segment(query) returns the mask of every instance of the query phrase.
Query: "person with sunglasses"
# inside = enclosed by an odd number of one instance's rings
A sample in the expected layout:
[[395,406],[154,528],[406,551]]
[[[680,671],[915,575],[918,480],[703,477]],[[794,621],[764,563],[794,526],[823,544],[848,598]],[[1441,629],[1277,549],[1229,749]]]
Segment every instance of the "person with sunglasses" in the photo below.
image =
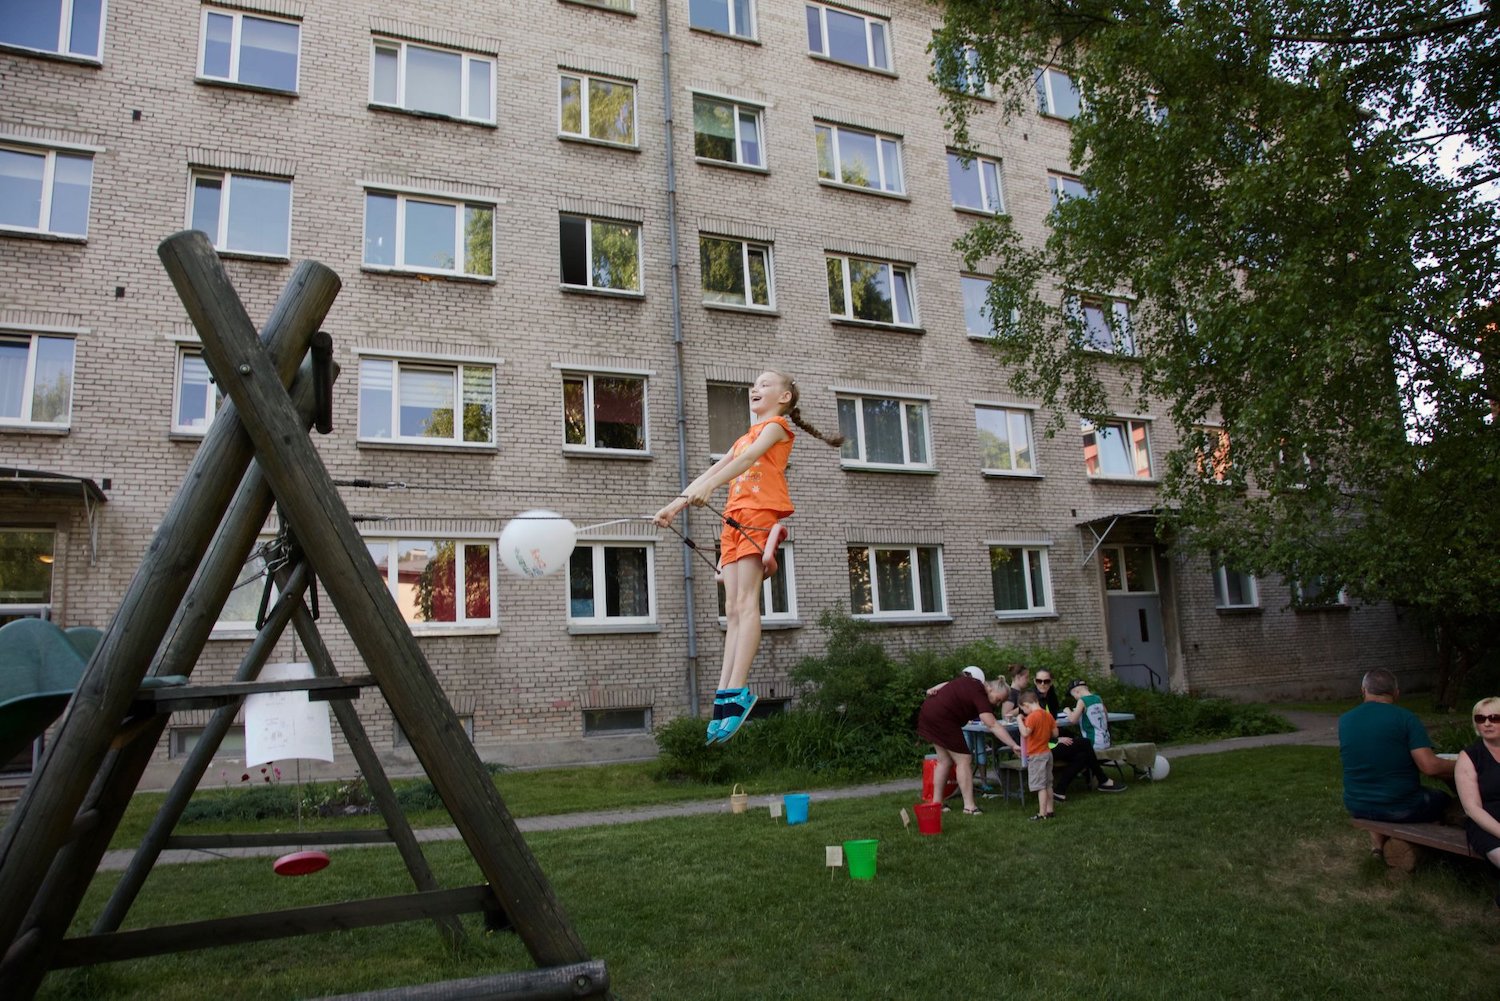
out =
[[[1473,709],[1473,720],[1478,739],[1463,750],[1456,763],[1455,779],[1460,801],[1467,816],[1467,831],[1469,844],[1474,851],[1485,856],[1495,867],[1500,867],[1500,697],[1488,697],[1477,702]],[[1496,894],[1495,903],[1500,907],[1500,894]]]
[[[1435,755],[1427,730],[1415,714],[1395,704],[1400,692],[1395,676],[1389,670],[1377,669],[1367,672],[1361,681],[1362,703],[1339,717],[1338,733],[1343,775],[1343,801],[1352,818],[1398,823],[1417,823],[1439,821],[1453,799],[1439,790],[1423,786],[1421,779],[1425,776],[1453,783],[1454,762]],[[1382,855],[1386,836],[1370,831],[1372,853]]]

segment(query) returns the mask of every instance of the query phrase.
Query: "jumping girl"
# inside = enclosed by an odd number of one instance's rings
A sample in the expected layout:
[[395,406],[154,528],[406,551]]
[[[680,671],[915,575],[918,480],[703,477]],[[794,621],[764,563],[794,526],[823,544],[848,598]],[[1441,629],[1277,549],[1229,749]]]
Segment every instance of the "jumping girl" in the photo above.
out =
[[825,435],[802,419],[798,406],[799,393],[795,381],[785,374],[770,369],[759,376],[748,394],[753,425],[720,460],[690,483],[680,495],[654,515],[655,523],[666,527],[687,505],[704,506],[718,486],[730,484],[720,542],[721,555],[719,566],[725,591],[726,627],[723,663],[706,743],[725,742],[736,733],[758,699],[745,685],[761,636],[759,602],[763,580],[776,572],[775,551],[784,530],[779,522],[794,512],[784,475],[795,437],[788,421],[835,448],[845,440],[840,435]]

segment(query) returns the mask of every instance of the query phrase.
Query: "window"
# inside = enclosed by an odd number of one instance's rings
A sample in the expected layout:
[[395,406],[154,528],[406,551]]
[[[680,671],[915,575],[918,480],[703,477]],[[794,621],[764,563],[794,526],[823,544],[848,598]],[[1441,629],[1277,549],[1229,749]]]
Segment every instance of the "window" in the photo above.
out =
[[990,316],[989,294],[991,287],[991,280],[975,276],[961,275],[960,280],[965,319],[965,328],[968,336],[986,338],[995,336],[996,326]]
[[1092,194],[1079,178],[1049,172],[1048,182],[1052,208],[1056,209],[1060,204],[1070,199],[1090,199]]
[[707,390],[710,446],[711,454],[721,456],[730,452],[736,440],[750,428],[749,394],[750,386],[742,384],[708,383]]
[[1292,581],[1293,603],[1299,609],[1334,608],[1345,607],[1348,603],[1347,593],[1330,578],[1325,575],[1312,575]]
[[223,173],[193,173],[189,227],[206,233],[218,251],[288,258],[292,188],[290,180],[225,172]]
[[840,62],[867,68],[890,71],[890,60],[887,21],[846,10],[815,4],[806,4],[809,52]]
[[203,435],[212,423],[222,400],[222,394],[215,383],[199,348],[181,348],[177,354],[172,431],[176,433]]
[[1216,561],[1213,571],[1214,577],[1216,608],[1253,608],[1259,605],[1257,580],[1254,575],[1233,569]]
[[990,98],[992,94],[990,83],[981,70],[979,53],[973,46],[963,45],[954,49],[939,53],[936,68],[939,86],[946,90],[977,97]]
[[27,426],[64,428],[70,425],[74,367],[75,343],[74,338],[36,334],[0,332],[0,426]]
[[852,615],[878,618],[885,617],[942,616],[945,611],[940,548],[935,546],[850,546],[848,552],[851,611]]
[[[266,584],[267,565],[266,560],[272,539],[264,537],[256,541],[257,545],[247,558],[238,575],[234,586],[216,618],[214,630],[254,630]],[[270,601],[274,602],[278,593],[273,584]]]
[[833,319],[854,320],[894,325],[915,326],[915,318],[911,267],[892,262],[854,257],[829,255],[826,259],[830,313]]
[[56,557],[56,534],[51,529],[11,527],[0,527],[0,625],[22,618],[51,618],[53,569]]
[[1199,476],[1208,481],[1222,483],[1228,480],[1231,468],[1230,449],[1230,438],[1227,430],[1221,427],[1205,426],[1197,428],[1198,441],[1195,451],[1195,459]]
[[[759,613],[762,623],[791,622],[797,619],[792,547],[791,543],[783,543],[777,548],[778,573],[763,580],[759,600]],[[724,585],[720,581],[717,585],[718,618],[727,620]],[[716,545],[715,558],[716,564],[722,554]],[[756,543],[763,543],[763,537],[757,536]]]
[[1000,617],[1018,617],[1051,613],[1048,556],[1046,548],[990,546],[989,550],[995,613]]
[[754,0],[689,0],[690,25],[694,28],[747,38],[756,38]]
[[975,416],[981,460],[981,468],[984,473],[1034,473],[1032,430],[1032,412],[1026,409],[976,405]]
[[928,407],[927,402],[868,396],[838,396],[837,403],[840,431],[847,438],[841,447],[842,463],[847,466],[875,466],[932,469],[929,433]]
[[359,361],[359,438],[363,440],[408,442],[426,444],[493,444],[494,386],[494,366],[366,357]]
[[298,91],[300,27],[297,22],[232,11],[204,8],[199,73],[204,78],[291,92]]
[[370,103],[412,112],[487,123],[495,122],[495,60],[491,56],[419,45],[399,40],[376,38],[373,43]]
[[650,708],[635,708],[593,709],[583,711],[584,736],[588,736],[630,733],[649,732],[651,715]]
[[565,73],[560,77],[560,131],[565,135],[624,145],[635,145],[635,84],[605,78]]
[[93,160],[91,155],[0,146],[0,228],[81,237],[87,236]]
[[486,278],[493,278],[494,206],[383,192],[365,193],[364,266],[374,268]]
[[768,245],[730,238],[700,236],[700,271],[704,302],[768,309],[773,307],[772,294],[770,249]]
[[840,184],[899,194],[904,192],[899,138],[830,124],[817,124],[815,127],[820,179]]
[[102,53],[103,12],[104,0],[0,0],[0,43],[41,51],[99,60]]
[[654,571],[653,548],[647,545],[606,543],[579,543],[570,557],[568,569],[569,623],[577,625],[619,625],[646,624],[654,621]]
[[694,151],[697,158],[752,167],[765,167],[762,140],[761,108],[702,95],[694,95]]
[[640,225],[564,214],[560,216],[560,247],[562,284],[573,287],[638,293],[642,291],[640,267]]
[[[175,759],[187,757],[199,743],[206,728],[201,726],[181,727],[170,727],[169,757]],[[241,724],[230,726],[225,732],[217,748],[212,756],[214,760],[225,759],[237,759],[243,763],[245,750],[245,727]],[[236,767],[236,774],[247,774]]]
[[1113,593],[1155,593],[1157,589],[1155,569],[1154,551],[1151,546],[1108,546],[1100,548],[1100,562],[1106,591]]
[[1058,69],[1049,67],[1036,71],[1035,79],[1038,110],[1041,114],[1058,118],[1073,119],[1081,112],[1082,100],[1074,81],[1068,74]]
[[571,450],[604,450],[644,452],[647,446],[646,405],[646,381],[644,377],[598,373],[568,373],[563,376],[563,401],[565,448]]
[[1152,477],[1148,432],[1148,422],[1137,420],[1113,420],[1097,426],[1085,421],[1082,425],[1085,464],[1088,475],[1093,477],[1147,479]]
[[979,157],[966,158],[965,154],[949,151],[947,155],[951,196],[954,207],[974,211],[996,214],[1005,212],[1000,182],[1000,166],[997,160]]
[[1087,350],[1130,356],[1136,354],[1130,317],[1130,306],[1127,300],[1080,296],[1069,296],[1066,305],[1071,322],[1077,327],[1082,345]]
[[494,598],[495,569],[494,546],[490,540],[422,539],[383,539],[367,538],[366,546],[380,574],[385,580],[406,622],[413,625],[450,626],[493,626],[496,621]]

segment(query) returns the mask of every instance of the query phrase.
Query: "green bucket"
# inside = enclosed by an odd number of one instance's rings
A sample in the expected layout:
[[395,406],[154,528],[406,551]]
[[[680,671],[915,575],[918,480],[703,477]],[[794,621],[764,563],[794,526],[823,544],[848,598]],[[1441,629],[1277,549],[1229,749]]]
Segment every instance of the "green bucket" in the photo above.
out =
[[874,880],[876,873],[877,839],[848,840],[842,844],[851,878],[859,880]]

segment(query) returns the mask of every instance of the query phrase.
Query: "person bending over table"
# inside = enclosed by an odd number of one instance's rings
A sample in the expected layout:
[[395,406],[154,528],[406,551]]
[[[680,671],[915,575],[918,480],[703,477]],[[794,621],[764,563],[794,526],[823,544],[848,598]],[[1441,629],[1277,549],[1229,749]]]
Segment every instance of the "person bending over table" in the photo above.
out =
[[[1479,739],[1465,749],[1455,764],[1455,781],[1460,801],[1467,816],[1467,831],[1469,844],[1474,851],[1484,856],[1494,865],[1500,868],[1500,698],[1490,697],[1479,701],[1473,708],[1474,726]],[[1500,894],[1496,894],[1495,903],[1500,907]]]
[[994,707],[1002,704],[1009,694],[1009,685],[1001,677],[982,683],[966,672],[930,690],[918,713],[917,730],[919,737],[933,744],[937,759],[932,788],[933,803],[941,803],[943,790],[951,771],[955,774],[964,805],[963,813],[976,816],[982,812],[975,804],[973,782],[973,757],[965,740],[964,725],[972,719],[978,718],[1001,742],[1019,753],[1019,745],[994,715]]
[[[1351,817],[1397,824],[1439,821],[1452,799],[1444,793],[1421,785],[1422,775],[1453,783],[1455,763],[1435,755],[1426,729],[1414,713],[1395,705],[1400,689],[1392,672],[1377,668],[1366,673],[1361,681],[1362,704],[1339,716],[1338,733],[1343,775],[1343,800]],[[1382,855],[1387,836],[1370,831],[1372,853]]]

